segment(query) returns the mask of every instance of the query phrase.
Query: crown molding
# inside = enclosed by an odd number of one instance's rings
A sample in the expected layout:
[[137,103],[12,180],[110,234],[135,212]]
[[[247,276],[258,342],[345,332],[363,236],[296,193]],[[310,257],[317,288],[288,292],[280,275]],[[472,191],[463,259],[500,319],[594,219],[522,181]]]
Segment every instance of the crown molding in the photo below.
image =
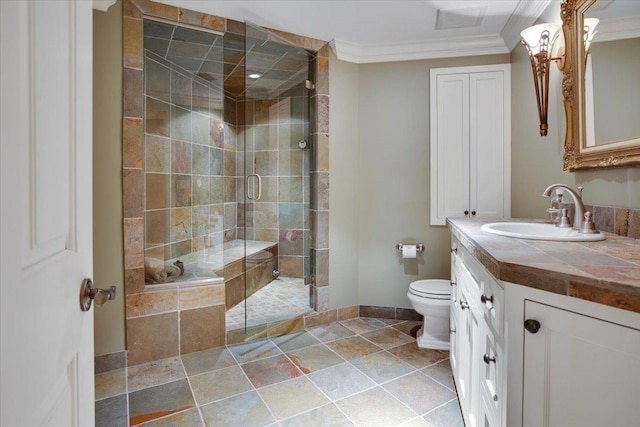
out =
[[550,4],[552,0],[533,1],[521,0],[516,7],[514,11],[507,21],[500,34],[503,39],[505,44],[510,51],[520,42],[520,31],[533,25],[538,18]]
[[98,10],[105,12],[113,5],[116,3],[116,0],[93,0],[92,5],[93,9]]
[[636,16],[625,16],[627,17],[614,18],[605,20],[601,20],[597,27],[597,32],[595,42],[601,42],[640,37],[640,17]]
[[414,60],[510,53],[519,42],[521,30],[533,25],[538,18],[547,8],[552,0],[520,0],[513,13],[509,18],[499,35],[478,36],[400,44],[362,45],[339,39],[334,39],[329,43],[339,60],[355,63],[369,63]]
[[491,35],[487,36],[463,37],[454,39],[440,40],[413,43],[393,44],[370,46],[362,45],[338,39],[334,39],[329,43],[338,59],[358,64],[415,60],[441,58],[484,55],[510,53],[501,36]]

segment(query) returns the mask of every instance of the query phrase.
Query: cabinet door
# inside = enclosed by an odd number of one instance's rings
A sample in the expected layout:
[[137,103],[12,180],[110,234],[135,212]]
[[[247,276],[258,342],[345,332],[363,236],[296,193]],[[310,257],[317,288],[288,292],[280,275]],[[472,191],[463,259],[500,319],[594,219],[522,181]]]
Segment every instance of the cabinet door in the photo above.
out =
[[459,376],[458,371],[458,357],[459,353],[458,342],[458,334],[459,324],[458,320],[459,316],[455,301],[452,301],[452,305],[450,315],[450,355],[449,359],[453,376],[454,378]]
[[535,333],[525,331],[524,348],[523,427],[557,426],[562,427],[571,426],[590,427],[613,426],[620,427],[640,425],[640,331],[583,315],[530,301],[525,301],[525,319],[534,319],[540,323],[540,329]]
[[479,374],[481,382],[480,386],[483,399],[483,413],[489,413],[492,420],[499,420],[501,417],[504,394],[502,388],[502,376],[504,371],[505,359],[502,351],[497,344],[494,336],[491,330],[485,325],[484,332],[481,342],[482,347],[474,357],[478,358],[479,365]]
[[484,326],[482,320],[482,314],[476,301],[471,298],[473,294],[469,292],[471,286],[476,286],[470,283],[471,275],[458,275],[459,285],[459,299],[458,304],[461,309],[457,320],[458,326],[456,331],[458,348],[457,367],[458,376],[456,380],[457,388],[465,422],[468,427],[478,426],[480,409],[480,377],[479,372],[483,348]]
[[435,93],[431,99],[431,128],[431,163],[433,171],[437,171],[435,177],[432,176],[431,191],[432,196],[431,223],[435,225],[445,225],[446,217],[463,217],[469,208],[469,74],[442,74],[431,80],[435,84]]
[[471,73],[469,77],[470,94],[469,98],[470,112],[469,118],[470,134],[470,180],[469,207],[474,217],[504,217],[505,154],[505,118],[504,83],[505,73],[501,71]]

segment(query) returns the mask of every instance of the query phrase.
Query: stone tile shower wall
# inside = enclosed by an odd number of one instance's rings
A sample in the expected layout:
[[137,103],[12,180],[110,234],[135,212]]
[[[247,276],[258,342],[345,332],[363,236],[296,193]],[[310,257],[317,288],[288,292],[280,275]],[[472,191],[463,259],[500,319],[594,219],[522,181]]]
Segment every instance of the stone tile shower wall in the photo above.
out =
[[[123,200],[125,287],[128,364],[133,365],[223,345],[225,341],[225,289],[223,284],[207,286],[161,289],[145,286],[144,261],[145,249],[159,251],[158,246],[173,256],[185,248],[189,231],[173,231],[174,240],[171,240],[171,209],[179,210],[186,201],[189,180],[186,176],[191,176],[191,203],[195,199],[193,174],[183,173],[178,164],[173,174],[171,162],[158,167],[169,167],[168,178],[153,177],[175,188],[175,196],[167,195],[158,211],[169,209],[169,226],[166,227],[166,212],[148,220],[164,221],[164,230],[149,229],[147,233],[154,239],[153,243],[160,243],[160,236],[169,234],[169,242],[145,248],[145,186],[147,181],[143,167],[145,163],[143,145],[147,142],[143,123],[145,103],[144,89],[143,18],[152,17],[223,32],[233,28],[235,33],[241,33],[242,23],[146,0],[123,0],[123,98],[124,106],[123,129]],[[280,36],[305,49],[318,52],[315,67],[316,90],[311,103],[311,112],[318,124],[312,131],[313,156],[311,170],[312,185],[316,185],[318,195],[310,199],[311,257],[315,257],[316,281],[312,289],[315,310],[325,310],[328,306],[328,173],[329,136],[328,131],[329,104],[328,89],[328,43],[286,33],[278,32]],[[186,153],[184,142],[191,144],[191,165],[193,173],[194,149],[203,151],[207,144],[178,137],[175,146],[176,154]],[[223,200],[230,200],[236,193],[237,176],[228,180],[223,179]],[[161,144],[171,152],[174,139],[153,131],[149,136],[151,143]],[[223,201],[223,223],[234,224],[238,214]],[[224,227],[222,240],[234,238],[235,227]],[[235,117],[229,117],[225,98],[224,122],[234,124]],[[238,168],[223,157],[223,168]],[[194,222],[192,213],[190,245],[194,245],[193,230]],[[219,218],[219,206],[214,209],[214,217]],[[159,202],[150,195],[152,205]],[[214,143],[208,149],[221,148]],[[196,232],[195,247],[200,244]],[[214,236],[221,230],[214,227]],[[151,67],[163,66],[161,61]],[[175,104],[175,108],[187,109]],[[231,150],[231,144],[223,147]]]
[[[166,261],[181,258],[204,250],[221,251],[225,241],[234,240],[237,233],[235,216],[237,205],[234,192],[229,197],[225,197],[223,181],[227,173],[235,177],[235,161],[236,145],[235,134],[230,125],[222,126],[222,88],[213,86],[206,81],[147,51],[145,55],[144,69],[146,88],[143,150],[144,154],[145,200],[144,218],[145,228],[145,257]],[[154,23],[146,21],[145,25]]]
[[[268,100],[257,99],[238,102],[239,108],[244,109],[244,125],[241,132],[246,139],[245,151],[239,155],[251,171],[262,175],[262,198],[255,202],[240,203],[238,208],[240,225],[245,225],[246,239],[264,241],[278,242],[278,267],[282,276],[297,278],[302,278],[311,274],[309,267],[310,211],[310,191],[309,172],[311,165],[311,152],[300,148],[298,144],[308,133],[309,123],[305,120],[308,104],[304,93],[306,89],[303,84]],[[243,188],[239,182],[238,189]],[[243,200],[243,195],[237,200]]]

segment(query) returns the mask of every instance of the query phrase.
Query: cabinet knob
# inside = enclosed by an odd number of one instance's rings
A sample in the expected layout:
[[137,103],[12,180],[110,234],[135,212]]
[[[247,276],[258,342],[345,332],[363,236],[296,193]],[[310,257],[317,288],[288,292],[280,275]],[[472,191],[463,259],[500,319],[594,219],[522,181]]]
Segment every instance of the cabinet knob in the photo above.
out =
[[452,280],[451,279],[450,284],[452,287],[456,285],[457,284],[456,281]]
[[460,301],[460,306],[462,310],[468,309],[469,307],[469,305],[467,301],[461,300]]
[[494,357],[490,357],[489,354],[484,354],[483,357],[484,363],[488,364],[497,362],[496,361],[495,355]]
[[464,213],[465,216],[469,214],[469,211],[467,210],[465,210]]
[[474,216],[476,215],[476,211],[472,211],[471,213],[473,217]]
[[531,333],[534,334],[538,332],[541,326],[540,322],[534,319],[529,319],[525,320],[524,325],[525,329]]
[[451,253],[453,253],[457,254],[458,250],[458,249],[459,248],[455,247],[451,249]]
[[493,304],[494,298],[494,296],[493,295],[489,297],[488,297],[484,294],[482,294],[480,299],[483,304],[487,304],[488,302],[492,304]]
[[454,329],[450,329],[450,334],[455,334],[456,332],[456,330]]

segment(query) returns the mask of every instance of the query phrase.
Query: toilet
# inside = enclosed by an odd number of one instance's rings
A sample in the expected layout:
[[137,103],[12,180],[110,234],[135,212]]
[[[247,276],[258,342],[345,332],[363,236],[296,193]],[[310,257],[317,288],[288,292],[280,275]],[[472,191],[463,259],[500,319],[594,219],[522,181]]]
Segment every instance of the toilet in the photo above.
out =
[[451,291],[450,280],[431,279],[414,281],[410,285],[407,295],[415,311],[423,316],[423,325],[417,333],[417,343],[419,348],[445,350],[449,350],[450,322],[449,324]]

